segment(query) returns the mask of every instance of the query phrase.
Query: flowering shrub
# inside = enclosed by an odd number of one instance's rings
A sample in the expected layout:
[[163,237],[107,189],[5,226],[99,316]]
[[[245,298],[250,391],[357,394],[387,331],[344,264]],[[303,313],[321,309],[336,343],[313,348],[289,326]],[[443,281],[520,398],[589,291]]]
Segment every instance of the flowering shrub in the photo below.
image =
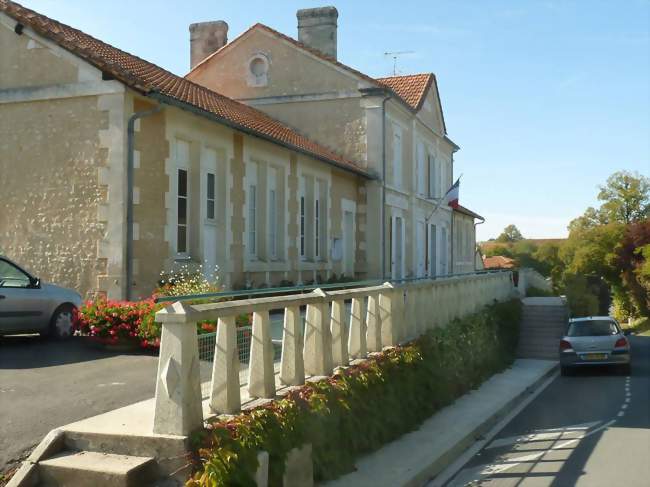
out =
[[95,337],[108,344],[114,344],[121,340],[139,340],[142,347],[159,346],[161,325],[155,321],[155,313],[163,307],[163,303],[156,304],[152,298],[146,300],[134,302],[108,300],[102,299],[95,301],[88,301],[75,312],[73,318],[73,326],[80,334]]
[[201,264],[195,270],[191,270],[187,264],[184,264],[177,269],[167,272],[161,271],[159,285],[154,294],[162,296],[180,296],[202,294],[213,293],[221,291],[223,287],[219,286],[218,265],[206,275]]

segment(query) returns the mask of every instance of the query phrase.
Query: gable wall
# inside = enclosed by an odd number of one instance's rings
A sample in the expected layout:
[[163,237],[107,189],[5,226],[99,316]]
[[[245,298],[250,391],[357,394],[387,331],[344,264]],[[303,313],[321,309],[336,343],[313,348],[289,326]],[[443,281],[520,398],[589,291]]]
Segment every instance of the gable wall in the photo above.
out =
[[85,297],[100,293],[120,297],[122,284],[122,255],[123,229],[120,224],[109,224],[110,213],[120,212],[123,145],[124,88],[118,83],[101,81],[101,73],[27,29],[20,36],[13,32],[15,21],[0,13],[0,181],[3,208],[0,214],[0,252],[20,263],[44,280],[75,289]]

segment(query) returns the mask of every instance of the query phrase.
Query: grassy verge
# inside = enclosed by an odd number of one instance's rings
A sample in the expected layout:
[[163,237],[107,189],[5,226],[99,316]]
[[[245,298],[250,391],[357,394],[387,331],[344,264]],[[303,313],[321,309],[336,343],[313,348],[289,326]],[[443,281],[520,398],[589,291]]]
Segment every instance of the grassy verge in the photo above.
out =
[[385,350],[360,364],[346,368],[330,378],[306,385],[269,405],[246,412],[225,421],[215,421],[193,437],[196,454],[196,471],[188,486],[255,485],[253,476],[257,468],[257,451],[264,450],[270,453],[269,486],[281,485],[286,456],[290,450],[308,443],[312,444],[315,480],[320,481],[335,478],[353,469],[356,459],[414,429],[437,411],[511,364],[514,359],[521,311],[520,301],[490,305],[480,312],[431,331],[406,345]]

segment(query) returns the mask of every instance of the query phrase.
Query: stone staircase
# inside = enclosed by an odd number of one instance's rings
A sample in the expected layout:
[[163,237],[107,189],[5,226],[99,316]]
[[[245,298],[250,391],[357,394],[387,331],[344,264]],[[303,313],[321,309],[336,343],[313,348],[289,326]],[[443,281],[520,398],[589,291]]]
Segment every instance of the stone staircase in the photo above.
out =
[[148,436],[111,434],[59,429],[51,432],[36,449],[7,486],[52,487],[164,487],[182,486],[190,472],[190,466],[187,454],[187,437],[179,437],[162,435]]
[[520,335],[517,353],[518,358],[526,358],[555,360],[559,359],[558,351],[560,338],[564,335],[568,322],[568,310],[566,302],[560,297],[531,297],[522,299],[523,307],[523,313],[520,328]]

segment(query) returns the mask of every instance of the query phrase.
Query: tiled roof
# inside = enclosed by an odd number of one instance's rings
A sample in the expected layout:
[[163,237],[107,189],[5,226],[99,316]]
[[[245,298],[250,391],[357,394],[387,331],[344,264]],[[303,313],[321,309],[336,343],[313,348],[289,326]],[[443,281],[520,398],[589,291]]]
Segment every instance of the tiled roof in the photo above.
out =
[[[421,104],[427,91],[435,77],[432,73],[415,75],[381,78],[373,78],[360,71],[340,62],[336,58],[332,57],[264,24],[260,23],[256,23],[234,39],[215,52],[208,56],[194,67],[186,77],[205,63],[214,56],[226,51],[240,39],[244,37],[250,32],[256,29],[263,30],[273,35],[290,43],[298,48],[326,61],[355,75],[373,85],[389,89],[402,102],[411,110],[417,111],[421,108]],[[410,84],[406,79],[397,90],[399,83],[390,80],[396,80],[399,78],[414,78]],[[425,77],[429,77],[424,84],[414,81]],[[416,89],[416,85],[423,90],[420,92]],[[405,87],[409,84],[409,88]]]
[[434,77],[432,73],[405,75],[377,78],[377,81],[389,87],[409,105],[415,110],[419,110],[421,107],[427,92],[433,81]]
[[35,12],[9,0],[0,0],[0,11],[71,52],[133,89],[150,96],[171,100],[189,108],[198,109],[199,113],[241,130],[286,146],[369,178],[368,173],[353,162],[320,145],[260,111],[231,99],[174,74],[154,64],[114,47],[78,30]]
[[486,269],[491,268],[512,268],[516,267],[516,263],[513,259],[503,256],[493,256],[491,257],[484,257],[483,260],[484,266]]

